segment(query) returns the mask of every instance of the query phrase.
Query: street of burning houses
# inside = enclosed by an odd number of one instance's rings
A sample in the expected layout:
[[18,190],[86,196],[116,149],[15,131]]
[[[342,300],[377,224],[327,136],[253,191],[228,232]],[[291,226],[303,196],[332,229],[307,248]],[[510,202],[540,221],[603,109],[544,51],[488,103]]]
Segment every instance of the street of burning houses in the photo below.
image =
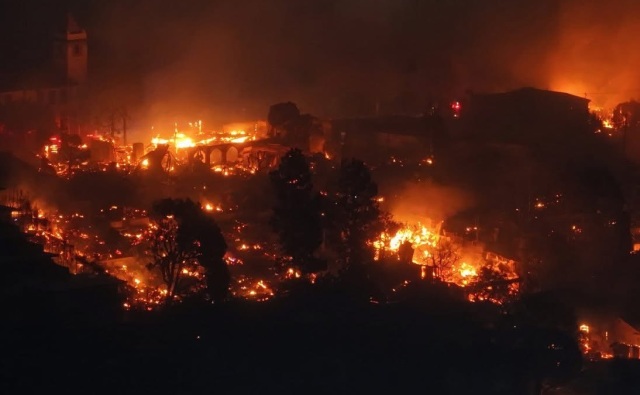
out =
[[[175,191],[190,191],[181,196],[198,201],[202,210],[225,226],[225,238],[230,246],[224,259],[230,267],[244,266],[245,261],[252,262],[252,267],[239,269],[230,291],[233,296],[264,301],[271,297],[279,282],[291,277],[301,277],[294,264],[276,269],[275,263],[283,258],[278,254],[277,239],[263,236],[271,232],[260,221],[260,216],[269,215],[270,206],[264,204],[262,213],[246,199],[246,187],[277,166],[279,158],[292,148],[277,138],[267,137],[266,122],[255,122],[251,131],[233,130],[202,137],[202,121],[196,121],[198,138],[179,131],[176,123],[173,139],[154,137],[146,145],[145,152],[134,152],[142,143],[124,146],[103,136],[91,135],[86,137],[87,142],[77,146],[75,156],[84,159],[71,161],[60,156],[57,136],[41,149],[43,168],[38,169],[41,173],[53,168],[57,178],[67,183],[70,178],[87,176],[99,172],[131,180],[139,185],[148,182],[170,187]],[[149,239],[153,237],[155,223],[149,219],[147,208],[130,206],[87,207],[88,211],[79,213],[40,208],[30,194],[20,189],[7,191],[4,204],[14,209],[13,218],[33,240],[43,245],[46,252],[57,254],[56,262],[74,273],[101,271],[124,281],[134,290],[123,304],[127,308],[153,309],[162,304],[167,291],[161,280],[145,267],[151,258],[147,255]],[[478,274],[482,267],[497,267],[517,289],[518,278],[515,262],[484,249],[476,243],[462,251],[463,242],[461,236],[444,236],[440,225],[432,227],[427,208],[417,222],[398,224],[400,228],[381,232],[376,239],[368,241],[377,261],[388,260],[417,265],[418,279],[434,278],[438,253],[442,254],[442,244],[455,250],[455,256],[447,257],[438,279],[462,287],[478,283]],[[324,151],[313,152],[306,146],[302,147],[313,160],[312,164],[334,171],[340,162],[328,158],[337,154]],[[204,274],[183,269],[183,274],[202,283]],[[415,252],[403,261],[400,256],[402,246]],[[228,176],[231,180],[225,193],[221,187]],[[405,165],[391,157],[389,162],[401,168]],[[374,198],[383,208],[385,200],[382,195]],[[41,207],[52,207],[52,202],[44,201]],[[420,166],[431,166],[430,162],[415,162]],[[400,279],[398,286],[413,278]],[[88,147],[98,147],[93,154]],[[405,119],[409,125],[417,120]]]
[[[303,355],[313,369],[289,362],[286,374],[274,367],[250,368],[254,378],[266,376],[290,391],[290,380],[327,380],[326,393],[338,385],[375,391],[382,377],[396,377],[405,391],[430,381],[435,393],[470,393],[478,382],[491,393],[543,393],[542,387],[561,392],[585,374],[608,364],[640,359],[640,312],[637,307],[640,255],[640,162],[640,105],[632,100],[607,110],[576,92],[561,92],[527,87],[492,93],[471,93],[424,102],[419,111],[386,110],[378,104],[354,117],[316,116],[288,100],[265,107],[262,119],[239,119],[223,123],[190,114],[141,125],[125,107],[110,113],[106,124],[86,121],[77,109],[90,94],[81,89],[86,82],[86,32],[68,15],[65,34],[59,37],[72,55],[66,76],[81,88],[48,88],[46,113],[31,105],[45,93],[25,89],[0,92],[0,230],[3,234],[0,257],[6,273],[1,296],[15,337],[32,341],[39,326],[75,328],[62,339],[84,339],[106,356],[100,366],[106,370],[143,365],[152,372],[156,355],[164,353],[186,361],[181,373],[194,382],[195,393],[206,387],[210,355],[223,356],[215,364],[222,377],[246,378],[226,365],[245,366],[247,355],[267,365],[272,354]],[[45,113],[52,118],[49,127],[33,127],[31,120]],[[111,330],[118,356],[100,343]],[[440,368],[430,371],[434,361],[448,361]],[[177,380],[172,388],[181,393],[183,381]]]
[[[578,346],[589,359],[618,357],[637,358],[640,341],[628,333],[631,327],[611,311],[624,311],[625,306],[608,307],[606,318],[593,312],[589,291],[616,269],[604,269],[605,261],[635,262],[631,233],[625,238],[631,222],[617,195],[599,195],[598,203],[583,197],[594,177],[601,183],[613,182],[598,168],[565,168],[560,176],[548,177],[550,170],[546,162],[536,162],[527,141],[501,141],[502,135],[483,143],[467,133],[476,122],[492,122],[489,114],[478,114],[472,97],[466,114],[457,101],[447,109],[417,117],[385,117],[323,121],[300,113],[292,102],[271,106],[267,121],[245,122],[211,132],[201,120],[183,126],[177,122],[168,136],[154,135],[147,141],[124,145],[121,138],[92,133],[86,136],[52,135],[31,160],[38,168],[11,154],[4,154],[5,184],[2,203],[11,210],[10,222],[18,226],[31,242],[41,245],[57,264],[82,279],[112,278],[122,314],[150,314],[199,300],[217,304],[232,300],[267,303],[296,296],[295,287],[325,287],[334,281],[358,290],[362,281],[370,285],[365,294],[371,306],[387,306],[427,297],[436,292],[463,303],[492,305],[498,311],[510,312],[525,296],[556,289],[565,292],[556,302],[573,303],[579,315]],[[224,238],[222,262],[230,276],[222,297],[214,297],[210,289],[212,270],[202,263],[202,254],[175,253],[180,229],[201,218],[211,219]],[[584,144],[609,144],[615,151],[617,142],[596,126],[589,132],[588,111],[584,107]],[[200,214],[190,218],[176,209],[164,212],[156,206],[162,201],[169,205],[192,204]],[[295,210],[310,222],[297,222],[278,211],[278,207]],[[296,205],[296,200],[310,198],[316,205],[315,215]],[[303,244],[312,239],[305,255],[287,241],[288,236]],[[598,305],[614,306],[615,294],[600,298]],[[293,109],[293,118],[274,125],[274,120]],[[567,95],[563,93],[524,91],[524,95]],[[295,189],[283,194],[280,178]],[[571,113],[559,123],[580,120]],[[274,220],[291,222],[274,228]],[[545,148],[548,155],[567,155]],[[170,245],[159,252],[159,240]],[[487,166],[474,173],[469,166]]]

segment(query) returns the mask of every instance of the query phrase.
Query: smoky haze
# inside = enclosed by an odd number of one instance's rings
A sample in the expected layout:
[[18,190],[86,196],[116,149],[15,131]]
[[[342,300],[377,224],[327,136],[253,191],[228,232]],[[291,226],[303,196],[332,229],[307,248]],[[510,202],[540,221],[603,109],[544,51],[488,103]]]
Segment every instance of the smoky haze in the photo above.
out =
[[[440,185],[434,182],[422,183],[409,182],[397,190],[393,191],[394,197],[390,197],[386,203],[385,208],[393,215],[394,219],[402,223],[412,223],[421,222],[426,225],[435,226],[441,222],[468,208],[473,206],[473,198],[467,193],[461,189],[449,186]],[[427,225],[425,221],[432,221]]]
[[[54,10],[71,9],[90,36],[90,71],[103,101],[113,103],[122,102],[134,107],[138,126],[200,118],[214,123],[264,117],[270,104],[288,99],[297,103],[303,110],[326,118],[371,113],[377,104],[401,100],[407,111],[419,111],[430,100],[459,97],[467,91],[496,91],[528,86],[556,89],[591,98],[596,104],[610,106],[636,96],[640,87],[636,70],[640,69],[640,55],[633,50],[640,28],[640,2],[629,0],[600,1],[458,0],[239,0],[235,1],[195,0],[181,2],[164,0],[67,0],[68,5],[30,0],[39,6],[28,7],[22,1],[18,10],[4,9],[5,50],[19,48],[21,39],[44,36],[24,27],[30,19],[39,23]],[[16,12],[32,16],[16,18]]]
[[640,97],[640,54],[635,48],[635,42],[640,33],[640,2],[632,0],[600,1],[581,1],[574,0],[563,2],[559,12],[559,33],[556,45],[548,57],[548,83],[551,88],[568,91],[578,95],[586,95],[598,106],[613,107],[620,102]]

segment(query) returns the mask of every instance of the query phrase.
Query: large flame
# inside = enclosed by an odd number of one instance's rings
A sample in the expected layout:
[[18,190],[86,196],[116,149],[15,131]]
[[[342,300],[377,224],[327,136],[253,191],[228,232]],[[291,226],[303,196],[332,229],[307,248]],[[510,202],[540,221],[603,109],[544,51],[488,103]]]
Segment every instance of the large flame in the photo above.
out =
[[499,258],[496,254],[491,254],[491,261],[484,259],[482,254],[477,252],[477,248],[464,248],[461,242],[456,242],[453,238],[441,235],[439,229],[431,229],[421,223],[410,225],[404,225],[393,235],[383,233],[372,243],[376,253],[374,258],[379,259],[387,252],[398,258],[401,253],[401,249],[404,244],[409,243],[413,250],[412,263],[422,267],[422,278],[426,277],[427,268],[433,269],[435,265],[442,264],[445,259],[444,265],[446,269],[439,272],[440,280],[465,287],[478,282],[481,269],[485,266],[497,271],[508,280],[517,279],[514,262]]
[[194,124],[189,122],[189,127],[185,128],[179,130],[178,124],[176,123],[173,130],[168,137],[162,137],[157,133],[151,140],[152,146],[156,147],[159,145],[169,145],[179,150],[200,146],[216,144],[240,144],[260,138],[257,126],[250,132],[241,129],[225,130],[216,132],[214,131],[203,131],[202,126],[202,121],[198,121]]

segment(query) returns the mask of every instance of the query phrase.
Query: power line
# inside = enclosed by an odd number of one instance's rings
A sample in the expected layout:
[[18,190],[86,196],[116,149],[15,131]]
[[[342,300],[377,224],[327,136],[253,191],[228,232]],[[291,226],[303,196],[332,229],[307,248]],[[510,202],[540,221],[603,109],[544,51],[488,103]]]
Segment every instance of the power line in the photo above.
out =
[[586,95],[617,95],[627,93],[636,92],[640,92],[640,88],[636,89],[634,89],[621,91],[613,92],[595,92],[597,93],[590,92],[586,92]]

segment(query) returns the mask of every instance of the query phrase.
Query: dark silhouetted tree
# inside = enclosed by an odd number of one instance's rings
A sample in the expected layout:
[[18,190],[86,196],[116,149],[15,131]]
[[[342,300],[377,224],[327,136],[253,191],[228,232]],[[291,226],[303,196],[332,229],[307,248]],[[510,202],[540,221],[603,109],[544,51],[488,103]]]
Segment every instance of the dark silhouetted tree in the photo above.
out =
[[322,229],[319,194],[313,190],[308,162],[300,150],[292,149],[282,157],[279,167],[270,173],[271,181],[276,194],[276,200],[271,225],[279,238],[280,245],[284,253],[292,257],[294,265],[298,267],[303,273],[312,273],[323,269],[324,265],[313,255],[322,242]]
[[331,215],[332,232],[336,241],[336,246],[340,256],[344,256],[345,269],[373,262],[374,252],[371,244],[385,229],[389,218],[381,213],[377,200],[378,189],[376,184],[372,179],[369,169],[363,162],[355,159],[342,161],[333,208]]
[[149,265],[149,269],[158,268],[161,273],[163,281],[167,288],[167,303],[172,300],[177,291],[182,270],[186,266],[195,266],[195,259],[196,253],[194,248],[190,248],[186,250],[180,248],[177,241],[178,223],[173,216],[165,216],[167,217],[157,219],[156,224],[157,228],[154,233],[151,240],[150,252],[154,261]]
[[296,121],[300,116],[300,111],[294,102],[284,102],[282,103],[275,104],[270,107],[267,120],[270,126],[275,133],[278,134],[290,124]]
[[167,300],[171,301],[175,295],[182,291],[180,282],[183,269],[195,270],[198,264],[205,269],[208,291],[214,301],[223,301],[227,296],[230,278],[229,273],[223,258],[227,248],[226,244],[220,230],[213,219],[205,214],[199,205],[190,200],[163,199],[154,204],[152,214],[157,225],[157,229],[152,239],[150,251],[154,259],[150,267],[157,267],[161,272],[168,291]]
[[199,228],[198,226],[200,246],[198,261],[205,270],[205,276],[208,292],[214,302],[223,302],[228,296],[229,290],[229,286],[231,279],[227,265],[224,259],[227,247],[225,240],[218,226],[210,216],[200,215]]
[[459,250],[455,244],[449,240],[441,237],[436,246],[431,249],[429,258],[430,266],[433,268],[434,278],[443,282],[451,272],[454,265],[457,264],[460,259],[460,255]]

